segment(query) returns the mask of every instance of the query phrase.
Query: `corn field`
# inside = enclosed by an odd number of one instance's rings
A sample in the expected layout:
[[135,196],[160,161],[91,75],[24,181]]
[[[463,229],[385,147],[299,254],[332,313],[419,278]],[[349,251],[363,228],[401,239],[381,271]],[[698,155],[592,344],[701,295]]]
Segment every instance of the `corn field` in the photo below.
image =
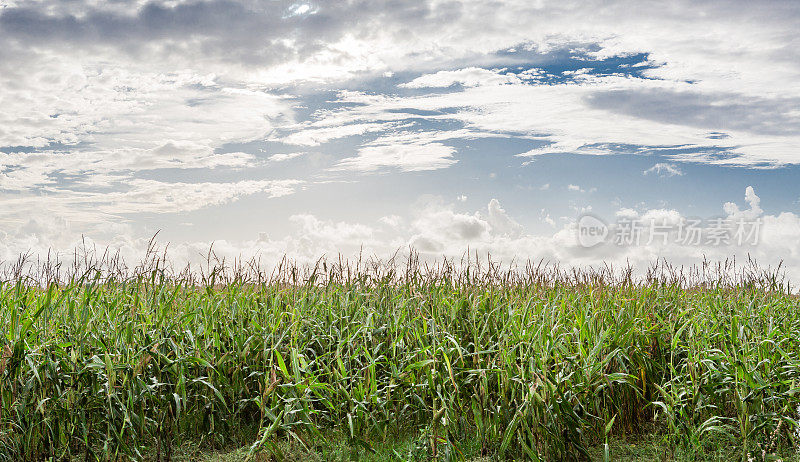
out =
[[314,449],[336,434],[352,448],[353,458],[373,450],[375,443],[411,435],[420,441],[419,460],[466,460],[466,441],[478,455],[494,459],[590,460],[589,448],[602,448],[604,459],[613,459],[608,439],[654,431],[664,440],[665,458],[701,458],[710,447],[726,446],[739,460],[768,460],[797,450],[800,392],[800,313],[798,300],[776,272],[722,262],[681,270],[658,263],[639,279],[629,270],[567,270],[541,263],[512,268],[469,260],[425,265],[412,256],[402,263],[321,261],[314,267],[298,267],[287,261],[268,274],[253,263],[216,264],[174,272],[165,258],[155,257],[132,269],[109,257],[65,267],[56,262],[6,262],[0,284],[0,379],[0,460],[171,460],[177,447],[188,442],[207,449],[245,442],[251,458],[283,459],[282,440]]

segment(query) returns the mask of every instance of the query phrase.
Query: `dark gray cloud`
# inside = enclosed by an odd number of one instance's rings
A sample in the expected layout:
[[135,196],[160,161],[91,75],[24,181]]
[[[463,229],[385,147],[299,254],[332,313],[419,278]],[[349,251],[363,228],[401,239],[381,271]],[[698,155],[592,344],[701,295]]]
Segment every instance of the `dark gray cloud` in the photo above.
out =
[[428,27],[458,18],[460,4],[456,2],[432,8],[425,2],[408,2],[393,0],[361,0],[342,2],[324,2],[309,4],[312,14],[290,14],[298,2],[288,1],[255,2],[222,0],[209,0],[168,6],[162,3],[152,2],[138,8],[97,9],[78,2],[71,2],[71,8],[61,4],[58,13],[51,13],[42,5],[6,8],[0,14],[0,37],[26,45],[47,44],[55,47],[61,44],[84,47],[113,45],[129,52],[136,52],[146,45],[163,45],[161,51],[178,53],[197,52],[217,54],[226,59],[265,62],[309,55],[339,39],[347,32],[362,37],[377,32],[386,32],[388,27],[396,27],[398,33],[410,34],[418,27]]
[[592,107],[658,122],[720,131],[733,130],[764,135],[791,136],[800,134],[800,119],[797,115],[797,109],[800,105],[800,98],[757,98],[731,94],[706,94],[659,89],[661,90],[621,90],[597,92],[587,97],[587,103]]

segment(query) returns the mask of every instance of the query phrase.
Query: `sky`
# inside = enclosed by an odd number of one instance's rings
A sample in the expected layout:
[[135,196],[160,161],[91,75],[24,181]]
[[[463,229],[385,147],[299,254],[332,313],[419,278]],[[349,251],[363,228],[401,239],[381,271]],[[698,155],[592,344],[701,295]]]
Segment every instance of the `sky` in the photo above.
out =
[[384,258],[413,249],[426,259],[460,258],[466,251],[505,262],[539,260],[570,266],[605,265],[645,267],[659,258],[680,265],[730,258],[752,258],[765,267],[781,264],[791,279],[800,281],[800,3],[691,2],[358,0],[315,2],[236,0],[184,1],[0,0],[0,261],[13,261],[22,253],[36,256],[54,252],[68,257],[78,245],[115,249],[134,261],[155,234],[176,262],[204,259],[211,245],[221,259],[258,257],[267,266],[286,256],[299,262],[361,254]]

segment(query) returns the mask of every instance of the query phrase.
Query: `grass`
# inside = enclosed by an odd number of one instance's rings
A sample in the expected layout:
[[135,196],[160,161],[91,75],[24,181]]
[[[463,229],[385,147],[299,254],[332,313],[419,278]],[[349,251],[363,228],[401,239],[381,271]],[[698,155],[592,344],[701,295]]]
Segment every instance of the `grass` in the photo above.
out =
[[425,266],[412,257],[403,263],[321,261],[315,268],[299,268],[286,262],[272,273],[262,273],[254,262],[172,270],[163,256],[153,255],[141,265],[128,269],[117,257],[89,257],[68,269],[54,261],[7,263],[0,287],[0,378],[0,460],[494,460],[499,459],[570,460],[792,460],[800,443],[797,422],[800,405],[800,324],[798,300],[776,272],[725,263],[682,269],[656,264],[641,280],[612,269],[569,271],[541,264],[510,269],[468,261]]
[[[623,462],[649,462],[669,459],[678,460],[699,460],[692,456],[679,451],[672,455],[661,437],[651,434],[632,437],[614,437],[609,440],[609,452],[612,460]],[[300,448],[292,448],[290,443],[285,442],[284,454],[288,454],[285,460],[306,461],[337,460],[342,461],[349,460],[349,455],[346,447],[334,445],[325,451],[317,452],[310,452]],[[228,451],[216,451],[197,454],[189,452],[177,457],[175,461],[232,462],[245,462],[248,452],[246,447]],[[409,441],[404,440],[391,447],[382,447],[374,454],[362,454],[358,460],[373,461],[387,461],[410,460],[409,458],[396,457],[394,451],[403,454],[409,449]],[[719,446],[715,452],[708,453],[701,460],[727,462],[737,459],[737,448]],[[604,446],[589,447],[590,460],[603,460]],[[788,461],[800,461],[800,456],[796,453],[788,452],[780,456],[780,460]],[[486,462],[494,460],[490,457],[473,456],[466,459],[470,462]]]

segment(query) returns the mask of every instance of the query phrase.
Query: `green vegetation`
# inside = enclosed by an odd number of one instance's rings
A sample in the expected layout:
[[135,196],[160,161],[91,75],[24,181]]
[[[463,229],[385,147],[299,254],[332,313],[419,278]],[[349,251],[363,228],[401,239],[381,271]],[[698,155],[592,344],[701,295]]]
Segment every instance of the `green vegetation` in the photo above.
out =
[[285,263],[272,274],[261,273],[252,265],[216,265],[174,273],[158,257],[128,271],[117,259],[89,262],[65,272],[55,263],[8,265],[0,287],[0,378],[0,460],[265,460],[270,458],[292,460],[493,460],[497,459],[576,460],[789,460],[800,446],[797,421],[800,402],[800,313],[798,300],[775,273],[708,263],[685,272],[659,264],[637,283],[628,271],[565,271],[544,264],[502,271],[498,266],[445,262],[427,268],[411,259],[405,264],[321,262],[307,271]]

